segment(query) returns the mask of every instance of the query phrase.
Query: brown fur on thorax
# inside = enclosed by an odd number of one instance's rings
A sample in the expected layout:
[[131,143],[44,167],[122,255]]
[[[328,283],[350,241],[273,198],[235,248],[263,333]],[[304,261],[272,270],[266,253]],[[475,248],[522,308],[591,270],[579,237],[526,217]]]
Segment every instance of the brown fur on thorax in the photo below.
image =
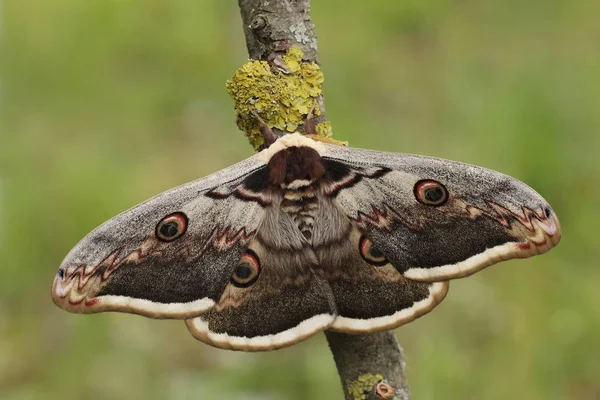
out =
[[274,154],[267,165],[269,183],[279,187],[283,184],[287,185],[296,180],[307,180],[313,182],[318,180],[324,175],[325,171],[321,158],[317,151],[309,147],[289,147]]

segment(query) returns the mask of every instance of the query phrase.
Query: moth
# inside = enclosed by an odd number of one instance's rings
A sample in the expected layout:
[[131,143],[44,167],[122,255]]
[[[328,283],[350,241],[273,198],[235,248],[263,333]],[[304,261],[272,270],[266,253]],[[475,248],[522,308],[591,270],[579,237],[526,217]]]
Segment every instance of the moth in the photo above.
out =
[[82,239],[66,256],[53,280],[52,295],[57,306],[74,313],[118,311],[158,318],[184,319],[190,333],[197,339],[220,348],[250,351],[272,350],[294,344],[324,330],[361,334],[396,328],[431,311],[447,295],[450,279],[465,277],[500,261],[542,254],[557,244],[561,236],[559,222],[551,206],[534,190],[514,178],[475,166],[423,156],[378,152],[331,144],[295,132],[267,142],[268,147],[248,159],[201,179],[167,191],[107,221]]

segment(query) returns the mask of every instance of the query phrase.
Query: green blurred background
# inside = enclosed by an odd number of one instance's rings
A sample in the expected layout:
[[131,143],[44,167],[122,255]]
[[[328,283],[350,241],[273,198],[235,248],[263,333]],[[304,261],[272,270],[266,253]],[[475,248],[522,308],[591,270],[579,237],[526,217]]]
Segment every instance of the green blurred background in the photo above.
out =
[[[192,339],[181,321],[157,321],[125,314],[72,315],[57,309],[51,301],[50,286],[57,267],[70,248],[96,225],[158,192],[213,172],[252,154],[251,147],[235,126],[232,103],[225,90],[225,81],[248,59],[235,0],[59,0],[4,0],[2,30],[0,181],[0,399],[340,399],[341,386],[323,334],[288,349],[262,354],[247,354],[214,349]],[[358,147],[432,155],[485,166],[520,178],[539,191],[552,204],[562,222],[563,240],[558,248],[541,257],[504,263],[452,284],[447,300],[430,314],[395,331],[406,352],[409,379],[414,399],[600,399],[600,159],[600,2],[593,0],[520,1],[462,0],[404,1],[313,0],[312,10],[324,72],[327,109],[336,137]]]

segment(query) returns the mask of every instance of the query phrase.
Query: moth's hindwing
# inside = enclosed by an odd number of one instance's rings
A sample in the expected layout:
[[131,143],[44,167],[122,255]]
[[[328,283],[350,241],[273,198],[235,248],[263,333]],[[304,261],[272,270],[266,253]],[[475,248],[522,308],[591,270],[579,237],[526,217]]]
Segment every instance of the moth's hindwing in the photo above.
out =
[[334,296],[338,314],[330,329],[350,333],[367,333],[396,328],[419,317],[430,311],[445,298],[448,288],[448,282],[425,283],[412,281],[403,276],[350,221],[341,211],[335,202],[328,198],[321,198],[320,208],[316,218],[313,240],[313,247],[319,261],[320,272],[328,281]]
[[[249,247],[251,257],[247,259],[253,271],[240,273],[243,279],[233,276],[216,306],[205,314],[187,321],[188,328],[194,337],[216,347],[250,351],[270,350],[287,346],[293,344],[327,328],[332,324],[336,314],[335,300],[327,281],[315,273],[318,262],[308,243],[287,214],[283,213],[277,204],[268,208],[264,219]],[[246,280],[255,275],[257,279],[249,286],[245,285]]]

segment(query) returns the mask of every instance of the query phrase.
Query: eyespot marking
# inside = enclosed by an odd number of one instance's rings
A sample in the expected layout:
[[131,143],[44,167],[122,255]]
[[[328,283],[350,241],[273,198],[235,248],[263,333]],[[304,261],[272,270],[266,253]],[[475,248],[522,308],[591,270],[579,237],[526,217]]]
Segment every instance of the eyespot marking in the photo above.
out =
[[157,238],[161,241],[166,242],[170,242],[175,240],[179,238],[186,232],[188,224],[188,219],[186,215],[182,212],[175,212],[164,217],[157,225],[155,230],[155,234]]
[[233,285],[240,288],[245,288],[250,286],[255,283],[259,276],[261,271],[261,268],[259,258],[254,251],[248,249],[242,256],[232,275],[231,280],[230,280]]
[[419,203],[430,206],[441,206],[445,204],[449,198],[448,191],[444,185],[437,181],[433,180],[419,180],[414,187],[414,193],[415,197]]
[[375,266],[383,266],[389,263],[386,257],[382,254],[380,250],[375,247],[372,243],[367,237],[363,235],[359,241],[359,251],[362,258],[368,263]]

